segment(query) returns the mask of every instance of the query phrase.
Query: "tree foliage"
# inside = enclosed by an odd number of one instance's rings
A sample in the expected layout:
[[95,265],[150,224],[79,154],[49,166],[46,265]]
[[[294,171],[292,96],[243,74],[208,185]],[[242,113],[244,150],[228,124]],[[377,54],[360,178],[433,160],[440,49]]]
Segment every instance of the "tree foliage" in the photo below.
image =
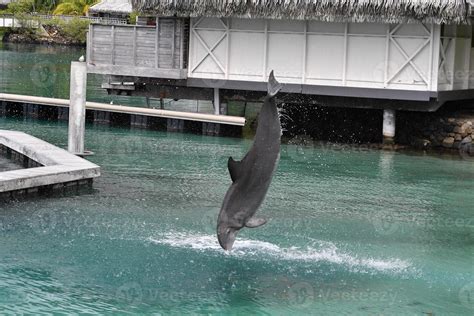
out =
[[53,13],[53,14],[58,15],[86,15],[90,7],[91,6],[97,2],[97,0],[63,0],[56,8]]
[[50,12],[55,8],[59,1],[55,0],[20,0],[11,2],[8,6],[7,12],[14,14],[23,14],[37,12],[42,13],[46,13]]
[[77,18],[75,18],[70,21],[61,25],[60,31],[62,35],[70,40],[75,43],[79,43],[84,44],[86,43],[87,34],[89,27],[89,20],[84,20]]

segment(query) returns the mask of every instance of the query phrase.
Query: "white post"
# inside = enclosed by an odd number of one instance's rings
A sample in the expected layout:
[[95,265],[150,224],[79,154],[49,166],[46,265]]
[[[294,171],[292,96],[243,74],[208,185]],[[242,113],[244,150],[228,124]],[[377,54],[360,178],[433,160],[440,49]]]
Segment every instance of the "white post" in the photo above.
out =
[[216,115],[220,115],[220,97],[219,92],[220,94],[219,88],[214,88],[214,114]]
[[383,115],[383,133],[384,143],[392,143],[394,142],[396,121],[396,114],[395,110],[385,109]]
[[85,62],[71,62],[70,95],[69,118],[68,141],[68,151],[74,154],[78,154],[79,155],[84,154],[84,144],[85,124],[86,108],[85,110],[86,98],[87,76],[87,66]]

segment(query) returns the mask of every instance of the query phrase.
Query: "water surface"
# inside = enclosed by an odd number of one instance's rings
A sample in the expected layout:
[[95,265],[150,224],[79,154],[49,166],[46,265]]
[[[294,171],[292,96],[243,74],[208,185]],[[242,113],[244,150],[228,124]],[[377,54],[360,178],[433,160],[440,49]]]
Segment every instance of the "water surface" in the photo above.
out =
[[[260,214],[270,220],[262,228],[241,230],[232,253],[225,253],[219,248],[215,235],[215,221],[224,195],[230,183],[226,167],[228,156],[241,159],[251,144],[249,140],[102,127],[87,126],[86,147],[97,154],[89,159],[100,165],[103,173],[90,192],[17,202],[0,206],[0,313],[15,314],[75,313],[102,314],[249,314],[306,315],[310,314],[365,315],[473,315],[473,185],[474,173],[472,161],[457,159],[444,159],[434,156],[354,149],[337,146],[297,147],[283,145],[281,162]],[[28,121],[0,118],[0,128],[21,130],[65,148],[67,140],[66,123]]]
[[[0,93],[14,94],[69,99],[70,69],[71,61],[76,61],[82,56],[86,56],[85,48],[70,46],[5,43],[0,42]],[[213,113],[212,102],[208,101],[180,100],[176,101],[165,98],[161,104],[159,99],[152,98],[148,99],[143,97],[120,95],[108,95],[106,90],[102,89],[100,84],[112,80],[105,76],[93,74],[88,74],[87,99],[89,101],[131,106],[163,108],[168,110],[189,111],[204,113]]]

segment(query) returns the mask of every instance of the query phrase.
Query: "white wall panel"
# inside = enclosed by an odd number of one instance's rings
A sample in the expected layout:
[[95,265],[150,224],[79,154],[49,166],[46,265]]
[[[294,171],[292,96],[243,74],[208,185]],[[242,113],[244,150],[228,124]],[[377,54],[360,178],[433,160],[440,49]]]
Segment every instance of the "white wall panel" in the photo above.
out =
[[[270,71],[274,69],[278,79],[284,83],[376,88],[423,90],[437,90],[438,68],[434,63],[440,62],[437,54],[439,50],[439,26],[423,25],[419,24],[393,25],[365,23],[356,24],[276,20],[227,19],[193,19],[195,31],[201,36],[206,46],[210,47],[223,36],[225,37],[211,54],[206,51],[194,32],[191,32],[190,65],[189,77],[252,81],[264,81]],[[219,60],[223,69],[216,64],[215,59]],[[470,59],[463,55],[462,60]]]
[[266,73],[268,73],[272,70],[281,77],[287,78],[287,82],[295,82],[300,83],[302,75],[303,50],[302,50],[304,39],[304,35],[282,34],[269,34],[268,41],[268,60]]
[[360,81],[378,83],[383,83],[383,76],[376,77],[378,73],[375,70],[385,65],[385,38],[369,37],[361,37],[349,37],[347,46],[349,54],[347,56],[347,68],[346,81]]
[[243,19],[235,18],[230,20],[230,24],[232,29],[235,30],[256,30],[263,31],[265,27],[265,20],[261,19]]
[[229,75],[248,76],[262,76],[261,72],[263,69],[263,61],[264,42],[265,38],[263,33],[251,33],[235,32],[230,35],[229,56]]
[[319,33],[336,33],[343,34],[344,32],[345,27],[344,23],[332,23],[316,21],[308,21],[308,32]]
[[329,80],[342,80],[343,66],[341,62],[344,57],[344,37],[340,36],[312,35],[308,35],[307,50],[307,59],[306,74],[308,84],[312,79]]
[[374,35],[376,34],[385,36],[387,28],[385,24],[371,23],[350,23],[348,28],[349,34],[361,34]]
[[304,31],[304,23],[306,23],[302,21],[282,20],[269,20],[268,23],[268,30],[272,32],[300,32],[300,33]]

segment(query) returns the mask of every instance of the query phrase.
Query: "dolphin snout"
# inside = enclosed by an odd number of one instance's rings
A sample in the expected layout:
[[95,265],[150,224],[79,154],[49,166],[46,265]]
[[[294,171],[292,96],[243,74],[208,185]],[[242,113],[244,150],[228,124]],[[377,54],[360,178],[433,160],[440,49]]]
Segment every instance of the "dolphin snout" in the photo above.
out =
[[217,234],[218,236],[218,240],[221,247],[225,250],[230,251],[232,248],[236,238],[237,230],[233,228],[224,226],[220,226],[219,225]]

